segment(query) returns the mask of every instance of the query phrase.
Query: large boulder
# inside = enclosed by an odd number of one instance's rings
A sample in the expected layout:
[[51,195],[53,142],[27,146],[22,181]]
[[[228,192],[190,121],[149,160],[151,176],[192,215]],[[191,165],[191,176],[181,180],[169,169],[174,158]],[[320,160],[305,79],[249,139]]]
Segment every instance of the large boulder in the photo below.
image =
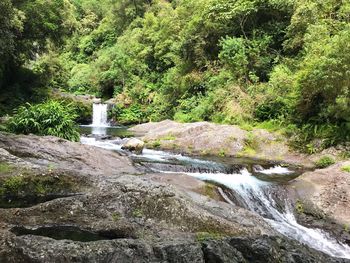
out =
[[146,144],[142,141],[138,139],[134,138],[130,139],[122,146],[122,149],[127,150],[133,152],[141,153],[142,152],[145,145]]
[[147,147],[157,147],[162,149],[183,152],[187,154],[204,155],[213,155],[231,157],[248,157],[265,160],[278,161],[310,167],[314,165],[312,161],[305,155],[295,152],[289,148],[287,138],[277,133],[272,133],[262,129],[254,129],[250,131],[245,130],[235,125],[223,125],[206,122],[186,123],[179,123],[174,121],[167,120],[157,123],[148,123],[135,126],[130,129],[134,134],[141,137],[143,141],[147,142]]
[[323,216],[333,218],[338,223],[344,225],[350,224],[350,173],[342,168],[350,165],[350,161],[344,161],[346,162],[341,162],[324,169],[317,169],[317,170],[305,173],[292,182],[290,186],[292,192],[295,192],[296,198],[303,204],[304,208],[310,207],[312,210],[319,211]]

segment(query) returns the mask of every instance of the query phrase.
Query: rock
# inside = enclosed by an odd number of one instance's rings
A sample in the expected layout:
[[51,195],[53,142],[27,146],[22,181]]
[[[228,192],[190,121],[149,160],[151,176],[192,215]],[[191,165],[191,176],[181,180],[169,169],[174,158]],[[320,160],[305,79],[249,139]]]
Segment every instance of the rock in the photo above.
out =
[[[245,209],[201,195],[197,189],[203,186],[197,181],[192,188],[186,185],[193,183],[190,179],[180,182],[181,178],[172,180],[170,185],[160,178],[160,174],[143,174],[135,168],[129,158],[114,152],[67,141],[53,137],[24,136],[0,133],[0,156],[3,161],[18,164],[18,169],[11,171],[10,176],[19,175],[36,169],[32,176],[41,178],[45,174],[51,173],[54,178],[62,178],[63,174],[77,184],[79,194],[56,199],[24,208],[0,209],[0,263],[93,262],[199,262],[343,262],[347,262],[332,258],[292,240],[282,237],[260,216]],[[21,235],[13,230],[14,225],[32,230],[47,228],[56,230],[49,232],[38,232],[34,235]],[[104,240],[88,242],[81,235],[86,232],[103,234]],[[68,227],[74,228],[74,239],[65,236],[62,241],[62,231]],[[197,233],[205,233],[208,238],[200,240]]]
[[115,152],[110,151],[78,143],[71,142],[60,138],[49,136],[44,137],[32,135],[16,135],[0,132],[0,148],[4,149],[12,155],[25,161],[38,165],[48,166],[53,165],[57,168],[64,169],[86,174],[110,175],[109,176],[125,173],[134,174],[139,172],[134,168],[130,159]]
[[305,263],[322,262],[336,263],[349,262],[350,260],[332,258],[320,252],[302,245],[298,244],[298,242],[283,237],[269,236],[262,236],[255,238],[233,238],[228,241],[230,245],[240,252],[246,261],[243,262],[260,263],[291,262],[292,263],[301,262]]
[[345,162],[341,162],[324,169],[318,169],[314,171],[305,173],[292,182],[289,187],[291,192],[295,192],[297,198],[306,204],[310,204],[318,210],[323,212],[325,216],[332,218],[337,222],[344,225],[350,223],[350,177],[348,172],[342,170],[342,166],[350,165],[350,161]]
[[291,164],[295,164],[308,167],[314,167],[313,162],[305,155],[293,151],[289,148],[287,139],[281,135],[273,133],[260,129],[254,129],[251,131],[246,131],[235,125],[221,125],[207,122],[187,123],[179,123],[169,120],[156,123],[148,123],[134,126],[130,130],[136,135],[140,137],[146,142],[148,147],[156,147],[167,150],[179,151],[187,154],[204,155],[211,155],[231,157],[247,157],[272,161],[279,161]]
[[116,102],[118,102],[116,98],[112,98],[104,102],[105,103],[110,105],[114,105],[118,103]]
[[101,103],[102,102],[101,98],[93,98],[92,101],[92,103],[97,104]]
[[296,179],[287,186],[290,198],[294,199],[294,203],[299,205],[298,221],[305,226],[313,228],[320,228],[325,230],[343,243],[350,244],[350,235],[348,229],[350,218],[350,177],[348,172],[342,170],[342,166],[350,165],[350,161],[345,161],[336,164],[324,169],[320,169],[305,173]]
[[141,153],[144,147],[145,143],[142,141],[138,139],[134,138],[130,139],[122,146],[122,149],[127,150],[133,152]]

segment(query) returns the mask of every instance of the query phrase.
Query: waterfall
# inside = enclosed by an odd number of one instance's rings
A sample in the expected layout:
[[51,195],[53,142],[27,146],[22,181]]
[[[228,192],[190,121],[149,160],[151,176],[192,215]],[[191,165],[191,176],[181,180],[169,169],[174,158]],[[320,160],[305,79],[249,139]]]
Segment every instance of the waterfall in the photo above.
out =
[[99,127],[106,127],[108,126],[107,115],[107,109],[108,105],[106,104],[93,104],[93,121],[92,126]]

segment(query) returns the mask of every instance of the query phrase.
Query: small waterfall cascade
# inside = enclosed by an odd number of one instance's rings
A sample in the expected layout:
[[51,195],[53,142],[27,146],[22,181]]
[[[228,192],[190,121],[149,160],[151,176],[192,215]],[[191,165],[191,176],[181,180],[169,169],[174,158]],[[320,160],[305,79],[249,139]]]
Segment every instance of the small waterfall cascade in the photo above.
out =
[[107,115],[107,111],[108,105],[106,104],[93,104],[93,121],[92,126],[99,127],[105,127],[109,126],[108,124]]
[[[322,230],[309,228],[303,226],[298,223],[293,213],[291,204],[285,201],[284,208],[280,206],[274,197],[272,189],[273,184],[259,180],[245,169],[241,169],[240,173],[235,174],[209,173],[186,173],[202,180],[216,182],[225,186],[230,189],[235,200],[239,199],[239,203],[247,209],[255,212],[259,214],[279,232],[284,235],[290,238],[295,239],[313,248],[324,252],[332,256],[337,257],[350,259],[350,247],[344,244],[339,243]],[[233,199],[224,193],[222,193],[224,198],[227,200]],[[276,166],[275,170],[281,170],[280,172],[288,173],[288,170],[284,171],[280,168]],[[262,171],[268,174],[272,169]]]

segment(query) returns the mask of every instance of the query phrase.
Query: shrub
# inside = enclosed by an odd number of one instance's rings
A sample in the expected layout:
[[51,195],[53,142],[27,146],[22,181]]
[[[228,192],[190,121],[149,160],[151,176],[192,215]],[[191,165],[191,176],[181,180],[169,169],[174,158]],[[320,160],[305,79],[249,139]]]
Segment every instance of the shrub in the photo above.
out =
[[350,165],[346,165],[341,168],[343,172],[344,171],[350,173]]
[[70,105],[65,105],[57,101],[48,101],[44,103],[35,105],[25,104],[27,105],[19,107],[16,114],[11,118],[8,124],[8,131],[19,134],[34,134],[44,136],[48,135],[60,137],[68,140],[75,141],[79,141],[79,134],[77,126],[74,121],[77,117],[76,113]]
[[316,163],[316,167],[319,168],[324,168],[328,167],[336,162],[335,161],[333,158],[332,158],[328,156],[323,156],[325,157],[321,157]]
[[280,117],[286,116],[288,115],[290,111],[288,107],[284,101],[280,99],[275,99],[277,100],[268,100],[264,102],[257,106],[255,110],[254,115],[259,121],[264,121],[272,119],[276,119]]
[[134,104],[128,107],[124,107],[123,105],[117,104],[112,110],[110,114],[110,118],[111,117],[120,123],[125,124],[133,124],[142,122],[145,118],[144,113],[140,105],[138,104]]

